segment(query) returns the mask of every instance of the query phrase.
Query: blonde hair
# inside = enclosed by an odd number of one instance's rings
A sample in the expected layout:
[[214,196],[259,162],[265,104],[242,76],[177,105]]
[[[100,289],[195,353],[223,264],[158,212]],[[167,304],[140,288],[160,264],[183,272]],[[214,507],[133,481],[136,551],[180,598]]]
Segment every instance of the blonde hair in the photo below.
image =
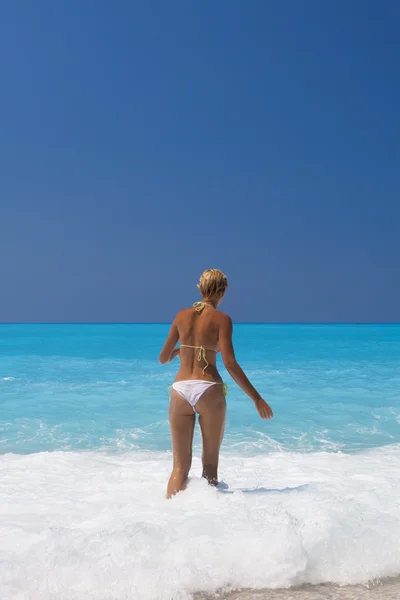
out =
[[223,272],[217,269],[207,269],[202,273],[198,286],[203,297],[222,297],[228,285],[227,277]]

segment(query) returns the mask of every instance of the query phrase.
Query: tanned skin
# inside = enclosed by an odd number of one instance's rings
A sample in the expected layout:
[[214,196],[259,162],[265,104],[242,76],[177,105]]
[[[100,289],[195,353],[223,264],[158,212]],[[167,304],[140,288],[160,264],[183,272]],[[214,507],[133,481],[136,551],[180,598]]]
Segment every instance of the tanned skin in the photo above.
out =
[[[201,380],[223,383],[216,366],[216,354],[220,352],[226,369],[245,394],[252,400],[259,414],[262,419],[271,419],[273,415],[272,409],[263,399],[251,383],[236,360],[232,340],[232,321],[230,317],[216,308],[223,298],[202,297],[206,305],[200,314],[192,308],[184,309],[177,314],[172,324],[169,334],[159,357],[159,361],[163,364],[168,363],[176,357],[180,358],[180,367],[174,381]],[[219,453],[223,437],[226,414],[226,403],[222,385],[213,385],[205,391],[196,404],[195,410],[198,415],[203,441],[203,452],[202,456],[203,470],[202,476],[212,485],[217,485]],[[167,499],[186,487],[192,460],[192,445],[195,422],[195,415],[191,405],[174,390],[172,390],[169,412],[169,419],[172,439],[173,455],[173,468],[167,487]],[[209,365],[203,375],[204,361],[198,359],[198,350],[191,348],[176,348],[178,341],[182,344],[215,349],[215,352],[206,352]]]

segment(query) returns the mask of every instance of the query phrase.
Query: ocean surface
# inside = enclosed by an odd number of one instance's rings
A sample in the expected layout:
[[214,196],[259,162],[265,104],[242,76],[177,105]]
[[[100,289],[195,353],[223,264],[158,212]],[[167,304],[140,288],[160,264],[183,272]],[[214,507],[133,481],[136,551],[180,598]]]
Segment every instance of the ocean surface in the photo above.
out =
[[172,460],[168,422],[168,388],[179,364],[160,366],[156,360],[170,326],[163,324],[77,325],[0,325],[0,587],[2,600],[185,600],[205,598],[271,600],[399,598],[400,548],[400,325],[286,325],[236,324],[233,337],[239,363],[275,411],[273,421],[261,421],[252,403],[220,367],[229,388],[227,425],[221,456],[219,489],[213,489],[200,479],[201,438],[196,427],[193,468],[188,489],[168,502],[163,498]]

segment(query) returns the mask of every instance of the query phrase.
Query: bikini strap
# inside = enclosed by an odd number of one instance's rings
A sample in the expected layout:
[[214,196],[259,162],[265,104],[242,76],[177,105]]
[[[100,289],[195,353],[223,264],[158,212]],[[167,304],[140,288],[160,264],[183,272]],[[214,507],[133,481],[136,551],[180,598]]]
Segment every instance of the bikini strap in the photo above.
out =
[[203,347],[204,346],[194,346],[182,344],[179,345],[182,347],[186,347],[196,349],[200,350],[199,351],[197,357],[197,361],[205,360],[204,361],[206,364],[202,371],[204,376],[206,370],[209,365],[209,364],[206,357],[206,350],[216,352],[215,350]]
[[212,307],[213,305],[207,302],[202,301],[198,301],[193,303],[193,307],[198,314],[199,314],[204,310],[205,306],[210,306]]
[[199,301],[193,303],[193,307],[198,314],[199,314],[204,310],[205,306],[205,302],[201,301]]

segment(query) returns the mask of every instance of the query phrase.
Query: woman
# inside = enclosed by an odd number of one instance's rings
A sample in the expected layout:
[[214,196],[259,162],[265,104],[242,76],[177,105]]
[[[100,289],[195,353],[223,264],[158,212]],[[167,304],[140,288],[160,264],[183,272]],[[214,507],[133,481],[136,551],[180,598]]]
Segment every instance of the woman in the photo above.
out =
[[[232,321],[229,316],[216,310],[224,296],[228,284],[226,276],[216,268],[202,273],[198,286],[202,295],[202,301],[194,304],[192,308],[185,309],[179,312],[173,322],[168,336],[158,360],[165,365],[178,356],[181,362],[179,370],[172,386],[169,413],[173,452],[173,470],[168,483],[167,498],[186,488],[192,458],[192,444],[195,421],[195,413],[199,414],[199,420],[203,441],[203,476],[211,485],[216,485],[218,481],[217,475],[220,446],[223,438],[226,412],[225,398],[228,388],[223,382],[216,367],[216,355],[220,350],[225,367],[234,380],[253,401],[262,419],[270,419],[273,415],[272,410],[252,385],[236,361],[232,341]],[[180,348],[174,347],[180,339]]]

